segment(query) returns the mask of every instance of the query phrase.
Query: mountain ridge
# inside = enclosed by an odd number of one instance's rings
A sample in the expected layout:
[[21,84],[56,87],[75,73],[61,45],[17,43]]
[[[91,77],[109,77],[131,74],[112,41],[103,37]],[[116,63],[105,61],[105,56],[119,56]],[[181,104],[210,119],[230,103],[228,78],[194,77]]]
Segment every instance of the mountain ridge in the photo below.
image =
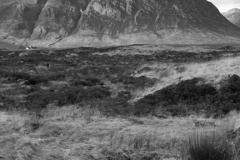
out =
[[[18,39],[22,39],[20,43],[31,43],[34,41],[51,41],[48,45],[61,41],[63,39],[78,38],[81,44],[91,44],[92,42],[101,43],[108,42],[120,44],[129,39],[133,39],[128,43],[138,43],[150,41],[155,41],[161,43],[161,41],[168,41],[168,39],[175,36],[174,40],[178,39],[181,44],[182,38],[176,36],[182,36],[188,34],[196,38],[191,40],[198,42],[196,39],[207,38],[211,41],[217,37],[219,41],[223,38],[221,35],[238,38],[240,37],[240,29],[230,23],[227,19],[223,17],[218,10],[212,3],[205,0],[118,0],[29,0],[0,0],[0,28],[5,32],[7,36],[17,37]],[[202,39],[203,43],[206,40]],[[232,38],[228,38],[227,41]]]
[[224,16],[231,22],[235,25],[239,27],[240,29],[240,9],[236,8],[234,8],[228,11],[223,13]]

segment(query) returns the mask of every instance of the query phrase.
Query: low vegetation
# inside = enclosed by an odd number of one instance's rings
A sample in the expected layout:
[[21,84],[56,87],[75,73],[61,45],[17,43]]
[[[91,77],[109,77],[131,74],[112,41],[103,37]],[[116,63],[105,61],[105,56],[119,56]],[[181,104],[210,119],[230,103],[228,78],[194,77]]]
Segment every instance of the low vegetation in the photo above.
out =
[[[148,95],[143,98],[136,103],[135,106],[137,109],[139,106],[139,114],[145,114],[155,110],[160,107],[171,113],[173,116],[178,115],[188,115],[194,112],[196,113],[205,112],[209,116],[213,115],[218,116],[224,115],[228,113],[232,110],[239,110],[240,99],[239,97],[240,91],[239,87],[240,83],[240,77],[237,75],[232,75],[222,81],[222,85],[220,89],[216,88],[210,84],[205,84],[203,79],[199,78],[194,78],[190,80],[183,81],[178,84],[169,86],[158,91],[153,94]],[[149,106],[149,111],[147,112],[142,109],[145,106]]]
[[[0,115],[4,110],[8,113],[20,113],[30,118],[26,120],[16,120],[9,128],[5,127],[12,122],[3,122],[6,115],[2,115],[0,123],[5,129],[0,129],[0,158],[15,159],[9,155],[17,155],[19,159],[64,159],[66,155],[74,159],[80,155],[88,159],[101,159],[101,157],[94,157],[96,152],[107,160],[113,159],[150,160],[163,158],[161,151],[174,149],[175,156],[164,155],[165,160],[172,157],[180,158],[180,148],[183,152],[182,159],[200,160],[215,159],[232,160],[237,154],[238,145],[227,135],[219,135],[213,132],[195,134],[184,140],[189,132],[183,132],[180,128],[173,136],[168,134],[169,130],[181,126],[177,121],[181,121],[186,128],[191,130],[209,126],[208,131],[217,126],[216,121],[207,123],[197,122],[190,118],[189,122],[185,122],[181,118],[196,116],[200,116],[216,118],[224,117],[233,110],[240,111],[240,76],[233,74],[229,74],[218,84],[207,83],[205,78],[197,77],[183,80],[165,87],[134,101],[134,94],[139,91],[144,91],[153,87],[169,75],[168,70],[163,70],[165,75],[151,76],[153,68],[147,66],[154,63],[175,64],[169,68],[176,74],[183,74],[187,68],[174,67],[183,62],[204,62],[219,58],[228,53],[224,50],[199,54],[187,52],[165,51],[159,53],[154,51],[150,54],[127,54],[123,55],[119,54],[110,55],[107,51],[114,52],[117,48],[81,48],[49,51],[29,51],[20,55],[20,51],[11,52],[6,50],[1,54],[0,65]],[[2,142],[1,135],[8,136],[9,143]],[[42,148],[50,146],[49,150],[44,157],[38,156],[46,152]],[[232,137],[237,137],[237,131],[231,129]],[[166,132],[161,131],[155,128],[167,128]],[[232,57],[238,56],[234,49]],[[30,139],[21,139],[22,134]],[[65,154],[59,153],[59,146]],[[13,132],[18,136],[10,137]],[[74,143],[73,148],[68,145]],[[30,149],[24,151],[24,147]],[[182,134],[180,139],[178,133]],[[72,149],[65,149],[66,146]],[[158,70],[163,68],[154,68]]]
[[234,160],[238,157],[238,152],[235,144],[230,142],[227,138],[226,136],[220,134],[216,131],[212,131],[210,132],[194,133],[192,134],[184,145],[182,149],[182,158],[183,160],[187,159],[187,157],[191,159],[192,160]]

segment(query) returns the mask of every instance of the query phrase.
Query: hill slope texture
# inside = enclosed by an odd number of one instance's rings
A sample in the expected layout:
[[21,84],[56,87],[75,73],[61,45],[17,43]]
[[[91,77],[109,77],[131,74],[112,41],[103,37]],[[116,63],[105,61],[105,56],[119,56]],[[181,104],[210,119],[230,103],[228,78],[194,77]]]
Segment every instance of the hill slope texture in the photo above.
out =
[[[215,41],[226,42],[226,36],[235,37],[240,37],[240,29],[228,21],[218,10],[213,4],[205,0],[31,0],[0,0],[0,29],[9,35],[20,38],[25,38],[33,40],[48,40],[52,39],[61,40],[66,37],[72,37],[64,41],[64,43],[74,43],[74,38],[79,40],[78,43],[107,43],[112,42],[121,43],[144,43],[151,42],[173,43],[178,42],[207,43],[210,41]],[[235,39],[230,38],[230,42]]]
[[230,10],[227,12],[223,13],[224,16],[231,22],[240,28],[240,9],[235,8],[231,10]]

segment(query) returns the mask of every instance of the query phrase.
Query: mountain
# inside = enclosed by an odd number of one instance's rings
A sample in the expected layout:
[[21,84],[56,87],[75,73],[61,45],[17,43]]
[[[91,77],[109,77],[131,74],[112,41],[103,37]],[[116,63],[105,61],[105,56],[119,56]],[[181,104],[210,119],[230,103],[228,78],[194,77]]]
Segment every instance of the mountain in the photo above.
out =
[[223,13],[224,16],[231,22],[240,28],[240,9],[239,9],[236,8],[232,9],[227,12]]
[[240,29],[228,21],[218,10],[213,4],[205,0],[0,0],[0,30],[7,34],[5,41],[9,36],[20,39],[24,39],[20,42],[32,43],[38,41],[45,42],[52,40],[52,46],[59,42],[60,46],[67,43],[90,44],[90,43],[101,44],[145,43],[200,43],[233,41],[240,37]]

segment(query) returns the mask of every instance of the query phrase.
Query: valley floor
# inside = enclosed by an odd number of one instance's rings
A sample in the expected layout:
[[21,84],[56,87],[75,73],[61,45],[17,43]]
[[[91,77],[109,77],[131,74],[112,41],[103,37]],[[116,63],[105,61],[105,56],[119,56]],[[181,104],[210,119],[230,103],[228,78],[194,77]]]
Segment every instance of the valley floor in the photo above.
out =
[[194,133],[216,131],[224,134],[231,133],[238,133],[240,126],[240,115],[236,110],[240,110],[240,79],[239,75],[240,69],[240,46],[216,46],[215,48],[207,46],[182,46],[146,45],[133,45],[125,46],[98,48],[86,47],[56,50],[32,50],[28,51],[12,50],[3,50],[0,54],[0,159],[9,160],[163,160],[186,160],[181,158],[184,154],[183,148],[189,137]]

